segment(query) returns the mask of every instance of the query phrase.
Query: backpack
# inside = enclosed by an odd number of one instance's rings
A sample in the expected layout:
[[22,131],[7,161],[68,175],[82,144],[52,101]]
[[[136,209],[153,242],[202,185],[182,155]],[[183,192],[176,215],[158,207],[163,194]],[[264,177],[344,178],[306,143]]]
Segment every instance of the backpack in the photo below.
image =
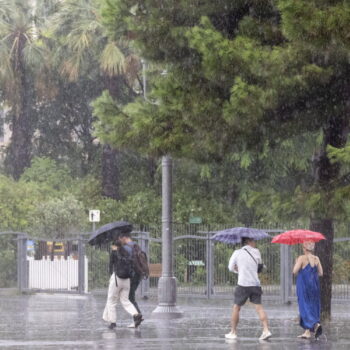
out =
[[136,274],[138,274],[141,278],[146,279],[149,277],[149,269],[147,256],[145,252],[141,250],[140,246],[136,244],[133,245],[132,254],[132,258],[133,268]]
[[121,248],[116,252],[115,257],[114,263],[113,265],[116,276],[123,279],[131,278],[132,276],[132,262],[130,256],[126,250],[122,248]]

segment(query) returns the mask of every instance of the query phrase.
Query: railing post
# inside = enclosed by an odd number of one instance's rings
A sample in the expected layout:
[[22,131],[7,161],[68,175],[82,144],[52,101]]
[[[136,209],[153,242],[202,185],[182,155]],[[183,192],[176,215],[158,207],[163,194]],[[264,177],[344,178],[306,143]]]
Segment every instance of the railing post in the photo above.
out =
[[290,296],[291,298],[292,282],[292,266],[291,251],[290,246],[282,244],[280,246],[280,292],[281,302],[283,303],[288,303]]
[[82,236],[80,236],[78,242],[78,293],[80,294],[84,294],[85,290],[85,244],[84,240]]
[[286,303],[285,296],[286,296],[285,289],[285,264],[286,256],[285,245],[281,244],[280,247],[280,295],[281,303]]
[[[147,256],[148,262],[149,264],[149,257],[150,259],[149,252],[149,232],[141,232],[140,235],[139,244],[141,248],[146,254]],[[142,298],[146,298],[149,291],[149,278],[147,279],[142,279],[141,284],[141,296]]]
[[214,269],[213,267],[214,263],[213,248],[212,250],[213,245],[211,240],[210,237],[210,232],[207,233],[206,248],[206,273],[207,271],[206,278],[206,289],[207,299],[210,299],[213,293],[213,273]]
[[27,251],[27,238],[23,235],[18,235],[17,242],[17,285],[20,292],[22,292],[26,289],[28,288],[28,273],[26,257]]
[[290,296],[291,298],[292,288],[293,279],[292,272],[292,263],[291,250],[291,246],[287,245],[286,248],[286,260],[285,267],[285,295],[286,303],[289,302]]

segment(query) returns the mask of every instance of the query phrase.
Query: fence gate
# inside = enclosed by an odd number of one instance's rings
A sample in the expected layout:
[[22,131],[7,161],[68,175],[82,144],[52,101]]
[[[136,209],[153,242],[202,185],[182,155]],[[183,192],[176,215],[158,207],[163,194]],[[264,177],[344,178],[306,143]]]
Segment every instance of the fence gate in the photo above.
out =
[[18,241],[18,266],[19,288],[21,292],[26,290],[40,292],[60,292],[83,293],[87,292],[88,288],[88,260],[84,253],[85,249],[84,239],[80,238],[61,240],[63,239],[50,240],[46,239],[30,238],[26,236],[19,236]]

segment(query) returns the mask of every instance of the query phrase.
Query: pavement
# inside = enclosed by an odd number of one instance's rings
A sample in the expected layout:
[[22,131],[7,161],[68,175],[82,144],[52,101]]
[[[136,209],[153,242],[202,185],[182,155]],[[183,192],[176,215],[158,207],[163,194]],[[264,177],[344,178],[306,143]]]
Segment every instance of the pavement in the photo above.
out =
[[158,302],[154,299],[140,300],[139,305],[144,314],[145,320],[138,330],[126,328],[131,321],[130,316],[118,305],[117,329],[109,330],[106,323],[101,318],[106,298],[105,296],[62,294],[4,295],[0,295],[0,349],[34,349],[38,350],[79,349],[153,349],[176,349],[181,350],[190,349],[239,350],[252,349],[263,350],[286,349],[311,350],[350,349],[350,307],[348,303],[334,305],[332,321],[324,325],[324,334],[318,341],[297,339],[297,337],[302,331],[298,324],[298,314],[297,305],[264,304],[268,316],[273,337],[268,341],[259,342],[258,338],[261,333],[260,323],[251,304],[242,308],[237,340],[226,340],[223,335],[228,332],[232,302],[225,300],[209,300],[197,298],[178,299],[178,305],[184,313],[183,318],[169,321],[152,319],[152,313]]

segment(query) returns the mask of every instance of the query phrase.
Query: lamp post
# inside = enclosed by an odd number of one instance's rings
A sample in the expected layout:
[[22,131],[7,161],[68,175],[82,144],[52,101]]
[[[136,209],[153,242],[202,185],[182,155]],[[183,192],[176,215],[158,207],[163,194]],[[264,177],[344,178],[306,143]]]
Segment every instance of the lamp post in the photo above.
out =
[[[158,305],[152,313],[152,318],[165,319],[181,318],[183,315],[182,311],[177,307],[176,302],[177,296],[176,279],[173,273],[173,243],[172,220],[172,174],[173,168],[172,163],[172,159],[170,155],[166,155],[162,157],[162,275],[159,279],[158,286]],[[144,60],[142,60],[143,86],[144,98],[146,102],[156,104],[156,102],[153,102],[147,99],[146,64]]]
[[173,245],[172,222],[172,161],[171,157],[167,155],[162,157],[162,275],[159,279],[158,286],[158,305],[151,315],[155,318],[168,319],[179,318],[183,316],[183,312],[177,307],[176,302],[177,296],[176,279],[173,273]]

